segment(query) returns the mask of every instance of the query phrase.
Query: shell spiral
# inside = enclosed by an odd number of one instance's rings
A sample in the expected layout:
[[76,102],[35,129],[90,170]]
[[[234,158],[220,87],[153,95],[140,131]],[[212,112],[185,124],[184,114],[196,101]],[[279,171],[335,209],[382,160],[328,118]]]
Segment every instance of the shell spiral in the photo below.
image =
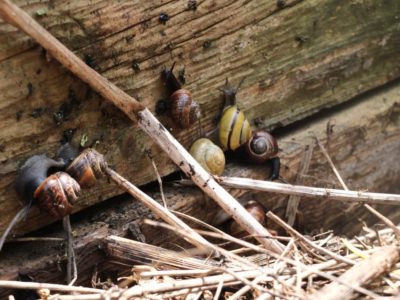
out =
[[216,145],[208,139],[204,138],[201,138],[194,142],[190,149],[190,153],[199,163],[205,170],[211,174],[216,175],[220,175],[223,173],[225,166],[225,157],[224,153],[221,148]]
[[188,90],[184,89],[179,89],[172,94],[170,98],[171,112],[171,116],[174,121],[178,123],[180,127],[184,129],[189,127],[197,121],[200,116],[200,107],[198,103],[192,99],[192,95]]
[[74,160],[67,169],[66,172],[76,179],[79,184],[82,188],[89,188],[95,185],[97,180],[103,175],[107,167],[107,164],[105,160],[103,155],[99,153],[95,150],[91,148],[86,149],[76,158]]
[[245,150],[250,160],[257,162],[264,162],[273,157],[277,155],[278,151],[278,145],[276,139],[269,133],[265,131],[255,131],[245,145]]
[[80,193],[80,186],[70,175],[64,172],[56,172],[45,179],[38,187],[35,191],[33,196],[41,209],[47,212],[52,216],[56,218],[61,218],[71,213],[73,205],[77,200]]

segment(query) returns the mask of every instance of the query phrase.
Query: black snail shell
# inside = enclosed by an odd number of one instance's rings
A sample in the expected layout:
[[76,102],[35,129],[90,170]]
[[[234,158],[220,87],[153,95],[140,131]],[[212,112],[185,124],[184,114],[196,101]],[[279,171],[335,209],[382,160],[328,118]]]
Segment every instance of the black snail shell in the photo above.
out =
[[187,90],[183,89],[179,89],[172,94],[170,98],[170,106],[171,106],[170,110],[172,119],[179,124],[182,129],[188,128],[196,122],[200,117],[200,107],[197,102],[192,100],[192,94]]
[[35,155],[26,161],[22,167],[20,173],[16,179],[15,186],[17,192],[21,198],[28,202],[35,201],[40,207],[51,215],[56,218],[60,218],[70,213],[73,205],[76,201],[80,192],[80,188],[77,182],[67,174],[63,172],[58,172],[48,176],[49,170],[63,168],[66,164],[62,161],[56,161],[44,155]]
[[192,145],[189,152],[193,157],[205,170],[211,174],[217,175],[221,175],[223,173],[225,166],[225,157],[224,153],[221,148],[216,145],[210,140],[206,138],[201,138],[196,141]]
[[276,139],[269,133],[265,131],[255,131],[251,136],[244,146],[247,155],[250,160],[254,162],[264,162],[276,156],[278,152],[278,145]]
[[97,180],[102,176],[107,168],[107,164],[105,160],[103,155],[99,153],[95,150],[91,148],[87,148],[80,155],[73,160],[73,161],[68,167],[66,171],[68,173],[74,178],[76,179],[79,184],[82,188],[89,188],[95,185]]

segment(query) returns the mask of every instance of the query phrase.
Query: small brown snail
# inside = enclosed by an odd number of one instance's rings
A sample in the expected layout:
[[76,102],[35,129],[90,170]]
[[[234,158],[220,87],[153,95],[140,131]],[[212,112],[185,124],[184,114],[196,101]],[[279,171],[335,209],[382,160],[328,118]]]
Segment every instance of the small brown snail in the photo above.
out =
[[176,78],[173,73],[174,63],[169,71],[165,69],[162,72],[162,77],[171,94],[168,102],[160,101],[157,104],[156,110],[158,114],[164,113],[168,109],[173,120],[183,129],[188,128],[196,122],[200,117],[200,108],[199,103],[192,99],[192,96],[191,92],[185,89],[182,89],[181,85]]
[[249,161],[257,163],[261,163],[269,161],[272,166],[272,174],[270,179],[274,180],[279,178],[280,168],[280,160],[278,156],[278,145],[276,140],[271,134],[267,132],[262,130],[254,131],[251,136],[247,142],[243,146],[247,157]]
[[221,148],[216,145],[210,140],[206,138],[200,138],[193,143],[190,149],[190,153],[199,163],[205,170],[211,174],[217,175],[221,175],[223,173],[225,166],[225,157],[224,153]]
[[[266,225],[266,212],[264,208],[259,202],[253,200],[249,200],[244,206],[244,207],[259,223],[265,227]],[[233,220],[232,219],[229,229],[230,234],[233,236],[242,237],[245,235],[245,231],[240,227],[238,223]]]
[[76,179],[76,180],[82,188],[89,188],[95,185],[97,180],[102,176],[107,168],[107,164],[105,160],[103,155],[99,153],[95,150],[91,148],[88,148],[81,152],[78,157],[75,158],[65,171]]
[[250,125],[243,112],[239,108],[236,104],[236,94],[240,86],[241,82],[235,90],[229,86],[227,79],[225,85],[221,90],[224,94],[225,103],[225,107],[222,112],[221,117],[219,124],[219,132],[218,130],[219,140],[220,144],[223,150],[236,150],[242,145],[247,142],[251,135],[252,131]]
[[66,173],[62,172],[57,172],[48,176],[51,169],[59,169],[65,166],[65,162],[51,159],[44,155],[35,155],[26,161],[22,167],[20,173],[15,182],[15,187],[19,196],[30,203],[34,200],[42,210],[46,211],[52,216],[56,218],[64,217],[70,213],[73,205],[76,201],[80,192],[79,184],[70,176]]

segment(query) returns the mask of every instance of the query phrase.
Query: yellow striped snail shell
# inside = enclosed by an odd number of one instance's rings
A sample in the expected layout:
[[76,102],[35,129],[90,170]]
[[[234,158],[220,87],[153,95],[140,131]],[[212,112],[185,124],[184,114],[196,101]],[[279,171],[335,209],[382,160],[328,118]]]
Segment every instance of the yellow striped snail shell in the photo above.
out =
[[240,85],[235,89],[234,89],[228,85],[228,81],[226,81],[225,86],[221,89],[224,94],[225,103],[230,103],[225,106],[220,119],[218,133],[220,145],[224,151],[226,150],[230,150],[234,151],[247,142],[251,135],[252,131],[249,123],[243,112],[239,108],[236,104],[236,94],[238,89]]
[[210,140],[206,138],[201,138],[194,142],[190,149],[190,154],[194,157],[205,170],[211,174],[216,175],[220,175],[223,173],[225,166],[225,157],[224,153],[221,148],[216,145]]

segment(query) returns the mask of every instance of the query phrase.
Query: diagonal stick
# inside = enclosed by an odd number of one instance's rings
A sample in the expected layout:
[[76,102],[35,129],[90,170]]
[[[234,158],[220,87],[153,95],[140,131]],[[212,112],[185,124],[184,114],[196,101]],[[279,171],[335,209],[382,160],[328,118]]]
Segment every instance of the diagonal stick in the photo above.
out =
[[145,131],[192,180],[197,185],[211,198],[215,201],[244,229],[256,238],[264,247],[271,250],[276,253],[281,253],[283,250],[283,245],[277,241],[262,237],[272,235],[258,222],[225,190],[218,184],[210,174],[206,172],[186,150],[166,129],[154,116],[151,112],[135,99],[127,94],[88,66],[72,52],[47,31],[28,14],[12,3],[8,0],[0,0],[0,17],[7,22],[17,27],[29,35],[51,54],[56,59],[75,75],[88,84],[91,88],[120,109],[133,121],[137,121],[140,128]]

